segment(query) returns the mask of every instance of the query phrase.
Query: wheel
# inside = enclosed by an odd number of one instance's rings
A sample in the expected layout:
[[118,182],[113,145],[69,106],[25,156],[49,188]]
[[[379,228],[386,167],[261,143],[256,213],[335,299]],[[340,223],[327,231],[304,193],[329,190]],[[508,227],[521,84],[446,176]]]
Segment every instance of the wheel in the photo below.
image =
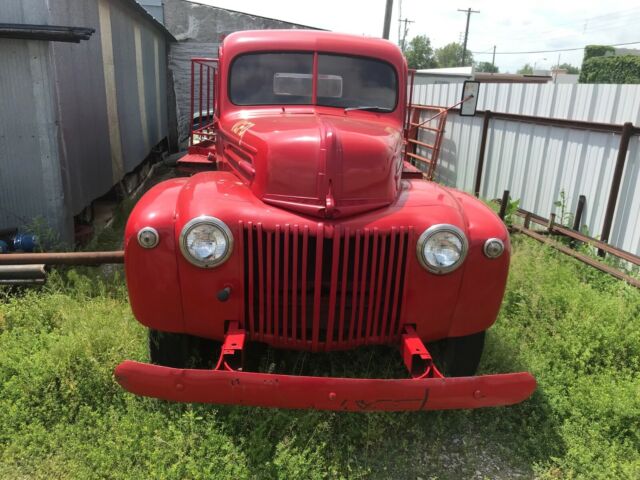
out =
[[151,363],[158,365],[176,368],[198,368],[202,369],[213,368],[217,359],[217,355],[219,351],[220,342],[186,334],[166,332],[150,329],[148,334],[149,342],[149,351]]
[[471,376],[475,374],[478,368],[484,347],[485,335],[485,330],[469,336],[448,338],[444,343],[443,348],[443,358],[447,374],[452,377]]

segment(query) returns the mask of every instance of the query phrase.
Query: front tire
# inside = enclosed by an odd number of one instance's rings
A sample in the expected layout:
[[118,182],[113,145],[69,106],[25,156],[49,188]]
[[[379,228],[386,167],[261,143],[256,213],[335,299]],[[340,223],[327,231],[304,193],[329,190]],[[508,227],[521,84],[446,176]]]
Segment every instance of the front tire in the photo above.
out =
[[216,358],[220,343],[212,340],[181,333],[173,333],[150,329],[148,334],[149,344],[149,354],[151,363],[158,365],[175,368],[194,368],[203,369],[212,368],[215,364]]
[[449,338],[445,341],[443,351],[443,358],[446,371],[448,375],[453,377],[472,376],[476,373],[480,362],[484,347],[485,337],[485,330],[474,334],[461,337],[455,337]]

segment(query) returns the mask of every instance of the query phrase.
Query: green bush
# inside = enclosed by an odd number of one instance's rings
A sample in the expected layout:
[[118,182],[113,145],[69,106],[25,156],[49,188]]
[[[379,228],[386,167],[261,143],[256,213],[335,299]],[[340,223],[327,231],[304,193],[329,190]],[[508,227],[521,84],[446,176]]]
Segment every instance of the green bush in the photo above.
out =
[[583,62],[581,73],[579,79],[579,83],[601,83],[624,84],[636,84],[640,83],[640,56],[624,55],[622,56],[594,57],[587,59]]
[[584,52],[583,62],[589,59],[596,57],[605,57],[608,53],[615,56],[615,48],[610,46],[602,45],[589,45],[585,47]]

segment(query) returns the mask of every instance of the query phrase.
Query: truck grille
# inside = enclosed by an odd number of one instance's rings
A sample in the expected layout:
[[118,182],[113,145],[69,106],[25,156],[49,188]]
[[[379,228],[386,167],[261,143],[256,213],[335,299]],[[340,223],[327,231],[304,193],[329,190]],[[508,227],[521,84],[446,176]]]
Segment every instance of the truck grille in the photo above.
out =
[[396,227],[383,232],[374,227],[351,231],[347,229],[319,224],[313,228],[295,225],[276,225],[273,230],[266,230],[261,223],[240,222],[241,232],[240,245],[244,258],[244,325],[253,339],[281,345],[319,350],[353,346],[366,343],[382,343],[398,337],[400,328],[399,322],[405,278],[408,244],[411,227]]

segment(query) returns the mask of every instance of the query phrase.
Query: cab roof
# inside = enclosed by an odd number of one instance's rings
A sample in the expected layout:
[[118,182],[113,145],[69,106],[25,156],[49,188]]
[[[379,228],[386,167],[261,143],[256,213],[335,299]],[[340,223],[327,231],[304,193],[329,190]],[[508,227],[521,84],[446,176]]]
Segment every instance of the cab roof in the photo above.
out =
[[229,35],[224,39],[222,47],[226,62],[230,61],[236,56],[243,53],[262,51],[316,51],[377,58],[385,60],[395,66],[397,70],[401,72],[405,61],[401,51],[394,43],[384,39],[339,33],[297,29],[288,29],[286,30],[252,30],[236,32]]

